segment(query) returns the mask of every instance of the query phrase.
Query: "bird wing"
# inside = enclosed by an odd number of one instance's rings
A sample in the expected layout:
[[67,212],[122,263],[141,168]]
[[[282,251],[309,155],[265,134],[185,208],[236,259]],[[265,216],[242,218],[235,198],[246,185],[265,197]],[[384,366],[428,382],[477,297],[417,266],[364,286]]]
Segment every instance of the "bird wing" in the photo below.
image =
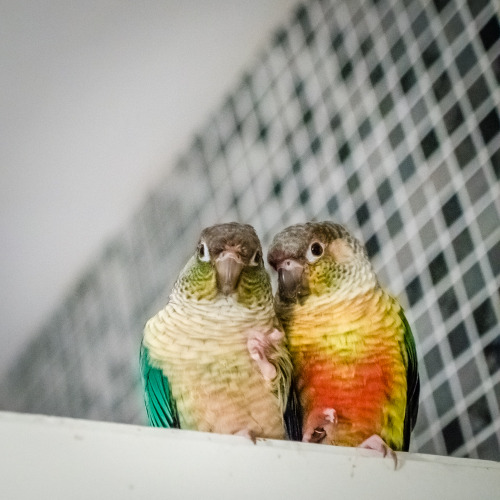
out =
[[292,379],[288,396],[287,405],[284,414],[284,421],[288,439],[295,441],[302,441],[302,433],[303,417],[296,381]]
[[147,348],[142,343],[140,353],[140,366],[144,389],[144,397],[149,423],[152,427],[180,428],[179,419],[175,401],[172,396],[167,378],[159,368],[152,366]]
[[404,326],[404,346],[406,350],[408,362],[407,367],[407,399],[404,423],[404,434],[403,451],[408,451],[410,440],[410,435],[415,425],[417,419],[419,402],[420,384],[417,362],[417,356],[414,338],[411,329],[403,311],[404,310],[400,310],[400,316]]

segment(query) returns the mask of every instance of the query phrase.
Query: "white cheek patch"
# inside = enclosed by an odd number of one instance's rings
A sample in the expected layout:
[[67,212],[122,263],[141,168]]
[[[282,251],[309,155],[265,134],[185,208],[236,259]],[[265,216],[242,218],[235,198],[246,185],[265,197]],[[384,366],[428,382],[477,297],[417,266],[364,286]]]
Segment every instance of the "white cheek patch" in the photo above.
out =
[[354,259],[354,254],[352,249],[348,243],[344,240],[340,239],[337,239],[330,243],[328,247],[329,251],[336,261],[341,264],[346,264],[350,262]]

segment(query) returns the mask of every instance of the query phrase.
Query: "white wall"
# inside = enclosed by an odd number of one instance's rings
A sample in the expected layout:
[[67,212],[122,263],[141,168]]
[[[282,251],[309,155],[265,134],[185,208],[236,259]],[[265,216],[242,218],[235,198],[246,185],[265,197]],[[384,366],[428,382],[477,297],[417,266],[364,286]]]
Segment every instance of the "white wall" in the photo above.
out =
[[320,499],[443,500],[483,500],[497,498],[500,490],[500,463],[488,461],[442,457],[418,454],[398,453],[398,467],[395,471],[392,459],[375,456],[373,451],[312,444],[267,440],[258,440],[256,445],[244,437],[210,434],[191,431],[170,430],[0,412],[0,469],[2,473],[0,484],[0,497],[4,499],[92,499],[96,498],[247,499]]
[[2,242],[0,246],[0,373],[66,292],[105,240],[124,224],[142,200],[146,191],[172,164],[188,143],[192,133],[220,103],[224,94],[236,84],[241,73],[267,43],[274,28],[288,19],[295,0],[213,0],[204,2],[197,0],[88,0],[82,1],[52,0],[0,0],[0,69],[2,77],[0,97],[0,231]]

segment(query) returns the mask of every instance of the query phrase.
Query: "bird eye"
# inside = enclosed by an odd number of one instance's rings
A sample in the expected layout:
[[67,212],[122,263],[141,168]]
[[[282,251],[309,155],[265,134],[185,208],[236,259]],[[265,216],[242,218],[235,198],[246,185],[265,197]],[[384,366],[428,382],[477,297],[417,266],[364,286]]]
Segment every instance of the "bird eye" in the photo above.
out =
[[319,259],[323,254],[324,248],[324,246],[320,243],[316,241],[312,243],[311,244],[306,253],[306,257],[309,262],[312,263]]
[[260,251],[258,250],[257,250],[251,260],[250,264],[255,266],[260,264],[262,260],[262,255]]
[[323,249],[321,245],[317,242],[314,242],[311,246],[311,252],[313,255],[318,257],[322,255],[323,251]]
[[207,263],[210,259],[209,251],[207,246],[205,242],[201,242],[198,246],[197,253],[198,251],[198,258],[202,261]]

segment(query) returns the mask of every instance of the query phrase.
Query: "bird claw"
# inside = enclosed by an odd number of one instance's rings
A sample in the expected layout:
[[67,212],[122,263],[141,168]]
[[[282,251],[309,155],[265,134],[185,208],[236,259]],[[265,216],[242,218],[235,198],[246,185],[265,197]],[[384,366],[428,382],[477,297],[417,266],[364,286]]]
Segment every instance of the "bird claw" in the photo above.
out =
[[398,461],[395,451],[390,448],[383,440],[380,436],[374,434],[361,443],[358,448],[366,449],[370,449],[375,451],[382,455],[383,458],[387,456],[393,459],[396,471],[397,467]]
[[243,429],[241,430],[236,432],[235,435],[241,436],[249,439],[254,443],[252,444],[256,444],[257,438],[257,437],[256,433],[252,430],[247,429]]
[[336,424],[338,423],[338,419],[336,410],[332,408],[328,408],[324,410],[323,414],[325,415],[325,419],[326,421],[331,423]]
[[303,436],[302,442],[321,443],[324,439],[338,422],[338,419],[336,410],[332,408],[327,408],[320,412],[314,412],[309,416]]
[[252,329],[247,340],[247,347],[251,358],[255,360],[264,378],[269,381],[274,379],[277,374],[277,368],[268,360],[268,353],[271,348],[276,348],[285,335],[282,332],[274,328],[270,333],[266,333],[270,330],[258,329]]

